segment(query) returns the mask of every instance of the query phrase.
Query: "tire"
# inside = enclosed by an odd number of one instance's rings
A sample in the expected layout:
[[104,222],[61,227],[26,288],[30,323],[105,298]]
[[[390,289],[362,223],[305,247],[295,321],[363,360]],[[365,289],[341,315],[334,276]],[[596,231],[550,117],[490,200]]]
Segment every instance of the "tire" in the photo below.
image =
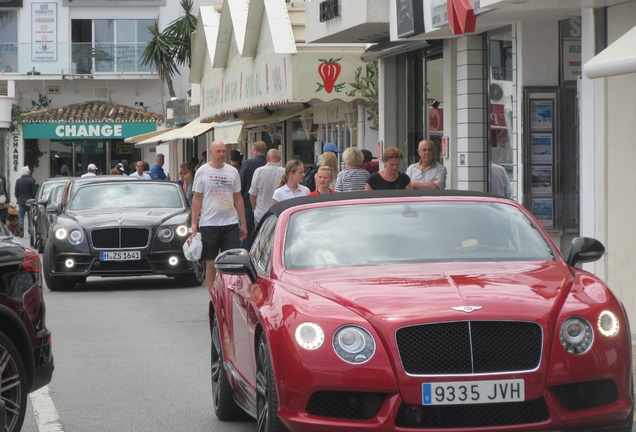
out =
[[201,285],[205,279],[206,273],[206,259],[201,259],[196,262],[194,270],[188,273],[181,275],[175,277],[176,281],[181,284],[185,286],[192,287],[197,287]]
[[5,401],[6,407],[6,424],[3,431],[10,432],[18,432],[21,430],[27,408],[27,381],[26,372],[21,358],[17,349],[10,339],[4,334],[0,332],[0,369],[1,373],[0,390],[0,396]]
[[214,316],[213,320],[211,340],[211,374],[212,396],[214,411],[217,418],[222,421],[232,421],[245,419],[246,415],[234,400],[234,392],[229,382],[224,366],[220,333],[217,316]]
[[41,236],[40,236],[36,234],[37,240],[37,249],[38,253],[43,254],[44,250],[44,242]]
[[36,248],[37,246],[37,237],[34,229],[32,228],[34,227],[29,226],[29,243],[32,248]]
[[257,432],[282,432],[286,431],[277,415],[278,407],[278,402],[276,386],[267,341],[262,333],[258,343],[257,354],[257,370],[256,374],[257,390]]
[[51,275],[51,269],[53,266],[55,261],[51,249],[51,240],[49,239],[46,243],[43,253],[43,274],[47,286],[50,291],[61,291],[73,289],[76,283],[82,279],[80,278],[68,278]]

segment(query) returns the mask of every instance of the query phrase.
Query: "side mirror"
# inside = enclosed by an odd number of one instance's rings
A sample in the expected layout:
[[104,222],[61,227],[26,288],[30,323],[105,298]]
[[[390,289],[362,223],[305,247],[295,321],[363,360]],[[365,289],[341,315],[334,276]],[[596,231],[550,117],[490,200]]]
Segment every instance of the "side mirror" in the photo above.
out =
[[567,260],[567,263],[571,266],[581,263],[592,262],[599,260],[605,253],[605,247],[601,242],[593,238],[587,237],[577,237],[572,240],[571,247]]
[[47,206],[49,204],[49,200],[47,199],[40,199],[37,203],[38,205]]
[[31,207],[31,206],[35,205],[36,201],[35,199],[28,199],[25,204],[27,207]]
[[258,275],[247,250],[240,248],[236,248],[225,251],[218,255],[215,261],[215,267],[219,273],[234,275],[247,275],[253,284],[256,280]]
[[61,212],[61,203],[52,203],[46,206],[46,213],[51,214],[60,214]]

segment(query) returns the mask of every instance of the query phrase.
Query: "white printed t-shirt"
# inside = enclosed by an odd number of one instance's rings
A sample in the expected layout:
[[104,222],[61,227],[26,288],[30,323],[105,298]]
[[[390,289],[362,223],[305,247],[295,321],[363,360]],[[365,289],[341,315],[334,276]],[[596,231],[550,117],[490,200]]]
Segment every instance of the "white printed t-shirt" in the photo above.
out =
[[204,164],[196,171],[193,184],[193,190],[203,194],[201,210],[199,220],[199,226],[225,226],[239,223],[239,219],[238,214],[234,205],[234,198],[233,194],[241,191],[241,186],[239,173],[233,166],[226,164],[220,169],[213,168],[208,164]]

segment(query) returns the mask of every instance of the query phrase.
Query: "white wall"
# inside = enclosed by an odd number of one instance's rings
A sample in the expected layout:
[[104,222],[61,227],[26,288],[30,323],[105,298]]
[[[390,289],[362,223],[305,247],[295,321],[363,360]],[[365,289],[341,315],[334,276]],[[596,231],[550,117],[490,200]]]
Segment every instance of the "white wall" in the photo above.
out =
[[[624,303],[631,319],[632,332],[636,332],[636,291],[635,287],[636,273],[636,250],[634,246],[636,238],[636,226],[633,221],[636,210],[636,170],[634,166],[636,155],[636,74],[626,75],[599,79],[606,80],[607,110],[607,141],[603,143],[607,156],[607,229],[608,237],[605,245],[607,249],[607,283]],[[636,25],[636,1],[625,4],[608,9],[608,44],[612,42]]]

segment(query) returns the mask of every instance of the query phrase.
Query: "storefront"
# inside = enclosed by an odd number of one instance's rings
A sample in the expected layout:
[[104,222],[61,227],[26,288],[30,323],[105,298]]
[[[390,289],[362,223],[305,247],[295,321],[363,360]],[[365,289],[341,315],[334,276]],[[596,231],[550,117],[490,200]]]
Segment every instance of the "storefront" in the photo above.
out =
[[16,148],[11,172],[12,182],[19,176],[20,169],[30,157],[25,156],[28,151],[41,153],[38,166],[32,174],[38,183],[50,177],[61,176],[75,177],[84,174],[89,163],[98,166],[98,174],[107,174],[124,159],[130,163],[141,158],[141,152],[123,140],[127,137],[155,131],[158,125],[163,123],[162,115],[130,107],[117,106],[100,102],[79,104],[26,114],[22,118],[21,134],[14,134]]
[[293,158],[312,164],[320,151],[322,142],[331,141],[343,148],[357,144],[360,138],[364,137],[365,127],[358,128],[358,120],[352,121],[352,112],[358,113],[357,103],[362,97],[352,85],[356,80],[356,72],[365,70],[365,65],[359,58],[364,49],[361,44],[333,47],[313,47],[304,43],[304,32],[299,23],[304,22],[304,9],[281,1],[253,0],[248,11],[247,21],[260,20],[247,28],[245,20],[229,19],[222,14],[240,14],[229,1],[224,3],[222,8],[200,7],[198,27],[193,40],[193,61],[190,81],[200,85],[200,117],[202,122],[218,122],[243,121],[241,149],[245,155],[250,155],[250,144],[259,139],[267,142],[269,147],[282,148],[285,160]]

